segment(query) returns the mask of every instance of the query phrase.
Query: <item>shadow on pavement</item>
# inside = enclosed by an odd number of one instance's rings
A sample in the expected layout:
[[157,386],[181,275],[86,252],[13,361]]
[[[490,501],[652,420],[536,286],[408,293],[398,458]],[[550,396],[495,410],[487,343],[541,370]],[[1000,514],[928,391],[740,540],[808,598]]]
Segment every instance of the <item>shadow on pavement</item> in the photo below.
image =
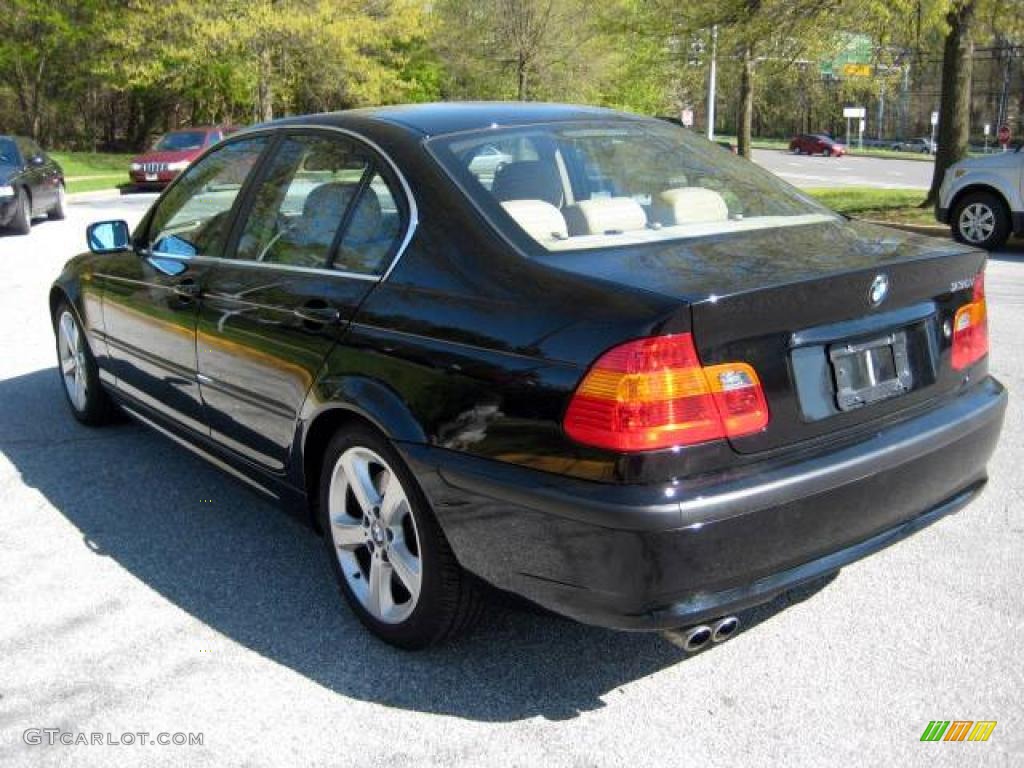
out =
[[1024,260],[1024,237],[1012,237],[999,251],[989,254],[989,259],[996,261],[1018,262]]
[[[174,604],[231,639],[341,695],[392,706],[485,721],[507,721],[536,717],[562,720],[603,706],[602,696],[622,685],[684,661],[688,656],[660,633],[625,634],[588,627],[496,597],[495,605],[475,633],[452,645],[419,653],[398,652],[368,636],[338,596],[317,535],[250,490],[156,433],[128,422],[95,431],[77,424],[67,410],[54,368],[0,381],[0,449],[28,485],[40,491],[82,534],[82,544],[100,557],[108,557]],[[740,616],[745,629],[810,596],[831,581],[830,576]]]

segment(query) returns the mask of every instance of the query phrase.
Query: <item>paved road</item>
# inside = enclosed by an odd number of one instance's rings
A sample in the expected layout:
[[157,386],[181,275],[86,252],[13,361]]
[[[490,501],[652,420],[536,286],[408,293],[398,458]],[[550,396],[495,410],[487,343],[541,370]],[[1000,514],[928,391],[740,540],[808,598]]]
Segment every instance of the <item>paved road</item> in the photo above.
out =
[[[245,488],[163,438],[131,423],[97,431],[78,426],[64,410],[44,301],[47,287],[65,259],[83,244],[82,227],[89,218],[120,216],[137,219],[148,199],[73,204],[68,223],[41,223],[29,238],[0,237],[0,579],[0,766],[375,765],[569,766],[614,765],[788,766],[979,765],[1008,767],[1024,764],[1024,617],[1021,610],[1024,552],[1023,410],[1015,398],[985,496],[957,515],[819,585],[745,616],[745,630],[725,645],[688,659],[670,634],[616,634],[510,606],[496,606],[476,633],[453,647],[409,655],[370,640],[338,602],[315,536]],[[1024,385],[1024,246],[995,256],[989,274],[994,371],[1016,392]],[[21,734],[33,726],[80,732],[202,732],[203,746],[25,746]],[[923,744],[918,739],[930,719],[998,719],[989,743]]]
[[906,188],[929,189],[934,166],[932,162],[885,158],[849,156],[840,158],[795,155],[787,152],[754,149],[753,160],[796,186],[804,188],[846,186],[866,186],[886,188]]

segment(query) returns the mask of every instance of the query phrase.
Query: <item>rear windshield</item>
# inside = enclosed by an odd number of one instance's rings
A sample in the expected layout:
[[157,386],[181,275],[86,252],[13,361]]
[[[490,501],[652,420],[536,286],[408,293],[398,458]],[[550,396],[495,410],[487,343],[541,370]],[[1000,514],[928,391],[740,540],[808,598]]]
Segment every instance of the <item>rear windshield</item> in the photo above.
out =
[[836,215],[768,172],[685,129],[655,120],[613,120],[495,129],[435,138],[428,145],[435,156],[490,218],[509,238],[529,246],[533,240],[549,252],[609,247],[713,236],[756,229],[773,229],[835,220]]
[[182,151],[202,148],[206,139],[207,133],[199,131],[186,131],[184,132],[175,132],[167,134],[159,140],[154,149],[160,151]]

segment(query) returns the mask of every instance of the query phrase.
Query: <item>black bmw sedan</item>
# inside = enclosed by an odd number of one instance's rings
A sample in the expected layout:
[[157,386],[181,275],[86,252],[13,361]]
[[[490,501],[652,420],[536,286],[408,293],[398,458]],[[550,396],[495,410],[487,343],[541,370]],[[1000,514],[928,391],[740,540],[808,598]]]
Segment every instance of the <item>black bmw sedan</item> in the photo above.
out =
[[320,531],[341,593],[367,628],[390,643],[411,649],[442,641],[472,624],[489,584],[581,621],[621,629],[684,628],[690,650],[729,638],[738,625],[735,614],[884,547],[959,508],[981,491],[1006,407],[1006,390],[989,375],[983,253],[957,244],[850,222],[748,162],[669,123],[600,109],[534,104],[450,104],[384,108],[286,119],[238,133],[205,153],[162,194],[132,234],[123,222],[97,222],[86,233],[91,252],[70,260],[49,294],[61,376],[73,416],[99,426],[117,406],[304,516]]
[[32,140],[20,137],[0,135],[0,228],[7,228],[17,234],[29,234],[34,216],[47,216],[52,219],[63,219],[65,215],[65,184],[62,168]]

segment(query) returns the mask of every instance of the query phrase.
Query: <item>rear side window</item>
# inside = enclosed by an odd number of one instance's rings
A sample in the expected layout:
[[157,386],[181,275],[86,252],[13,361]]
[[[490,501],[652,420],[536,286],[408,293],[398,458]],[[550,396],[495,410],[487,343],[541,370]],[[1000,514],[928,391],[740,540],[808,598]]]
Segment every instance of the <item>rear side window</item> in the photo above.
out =
[[328,268],[368,275],[380,274],[385,267],[391,247],[401,228],[401,213],[390,185],[377,169],[374,157],[357,142],[341,137],[314,135],[298,135],[285,138],[272,161],[257,191],[237,248],[236,257],[243,260],[310,268]]
[[338,270],[363,273],[378,274],[383,272],[400,234],[402,215],[395,195],[386,179],[378,171],[372,177],[360,196],[351,216],[332,266]]

